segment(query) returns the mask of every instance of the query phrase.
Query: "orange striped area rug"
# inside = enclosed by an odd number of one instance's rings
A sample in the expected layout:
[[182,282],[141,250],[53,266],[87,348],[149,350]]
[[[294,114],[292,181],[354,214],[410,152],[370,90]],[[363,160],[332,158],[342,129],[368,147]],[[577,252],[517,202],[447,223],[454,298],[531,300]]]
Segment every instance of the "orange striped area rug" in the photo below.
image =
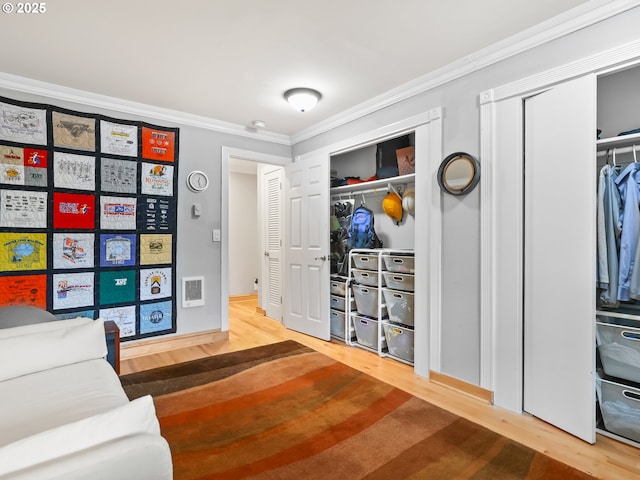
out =
[[174,478],[178,480],[203,479],[318,480],[389,479],[554,479],[563,480],[592,478],[586,474],[433,405],[293,341],[278,343],[141,372],[120,377],[130,399],[149,394],[153,395],[163,435],[170,443],[174,465]]

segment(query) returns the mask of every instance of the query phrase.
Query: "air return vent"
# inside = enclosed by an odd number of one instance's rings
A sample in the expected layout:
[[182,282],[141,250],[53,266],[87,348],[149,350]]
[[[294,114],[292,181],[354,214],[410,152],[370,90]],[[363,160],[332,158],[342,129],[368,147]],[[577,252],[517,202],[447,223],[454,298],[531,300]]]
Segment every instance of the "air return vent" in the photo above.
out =
[[204,282],[204,277],[183,277],[182,282],[182,307],[187,308],[204,305],[204,290],[203,286]]

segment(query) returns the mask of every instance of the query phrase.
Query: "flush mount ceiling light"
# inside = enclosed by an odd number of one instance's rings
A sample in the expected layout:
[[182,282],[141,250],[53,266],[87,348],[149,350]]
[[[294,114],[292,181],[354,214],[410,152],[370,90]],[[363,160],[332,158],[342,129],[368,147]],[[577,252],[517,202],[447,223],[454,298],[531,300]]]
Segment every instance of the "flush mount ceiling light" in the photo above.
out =
[[321,97],[320,92],[309,88],[295,88],[288,90],[284,93],[284,97],[290,105],[297,110],[303,112],[310,110],[317,104]]

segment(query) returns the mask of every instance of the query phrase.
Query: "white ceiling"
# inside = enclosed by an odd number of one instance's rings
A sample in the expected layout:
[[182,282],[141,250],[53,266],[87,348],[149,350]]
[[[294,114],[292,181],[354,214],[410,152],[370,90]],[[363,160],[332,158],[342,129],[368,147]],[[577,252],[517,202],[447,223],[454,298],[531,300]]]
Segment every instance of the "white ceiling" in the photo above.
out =
[[[255,120],[265,120],[269,132],[292,135],[380,95],[586,2],[584,0],[175,0],[49,0],[43,14],[0,14],[1,72],[244,126]],[[283,101],[282,92],[293,87],[312,87],[322,92],[323,98],[313,111],[297,113]]]

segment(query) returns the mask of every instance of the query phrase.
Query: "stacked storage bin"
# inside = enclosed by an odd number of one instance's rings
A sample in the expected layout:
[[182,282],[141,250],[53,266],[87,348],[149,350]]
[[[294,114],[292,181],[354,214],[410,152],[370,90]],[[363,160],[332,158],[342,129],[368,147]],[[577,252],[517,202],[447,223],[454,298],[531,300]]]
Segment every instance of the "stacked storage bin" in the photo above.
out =
[[382,256],[384,267],[382,274],[386,285],[382,290],[389,318],[382,323],[388,348],[388,354],[404,362],[413,364],[414,360],[414,258],[413,253],[402,253],[384,252]]
[[640,321],[622,318],[612,315],[597,315],[597,321],[596,326],[599,363],[601,367],[596,382],[597,397],[605,430],[630,440],[636,443],[640,443]]
[[331,336],[345,341],[345,332],[351,331],[347,324],[347,320],[349,320],[349,314],[355,304],[350,294],[348,278],[335,275],[330,277],[330,330]]
[[386,311],[381,302],[381,295],[380,288],[384,281],[380,274],[380,250],[374,249],[355,249],[350,252],[350,263],[349,270],[352,283],[351,285],[357,311],[351,312],[351,317],[355,330],[356,341],[352,344],[381,353],[382,349],[387,348],[381,334],[380,322],[386,315]]

